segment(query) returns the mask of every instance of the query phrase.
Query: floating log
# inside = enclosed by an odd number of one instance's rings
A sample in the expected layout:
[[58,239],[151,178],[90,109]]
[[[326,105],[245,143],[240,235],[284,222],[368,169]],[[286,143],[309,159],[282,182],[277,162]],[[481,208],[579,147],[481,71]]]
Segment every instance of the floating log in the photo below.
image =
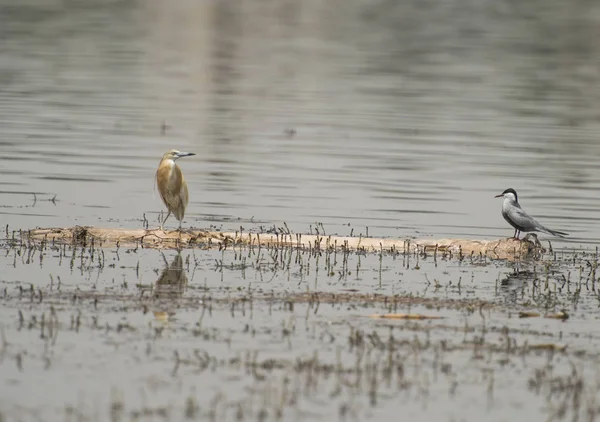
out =
[[403,239],[335,236],[279,233],[225,232],[200,230],[166,231],[158,229],[148,229],[101,228],[86,226],[77,226],[70,228],[40,228],[22,232],[22,237],[31,241],[76,244],[83,246],[109,247],[120,246],[138,246],[147,248],[174,249],[201,247],[211,247],[226,248],[234,246],[286,247],[319,251],[348,251],[393,253],[416,252],[435,255],[440,257],[450,255],[457,258],[482,255],[499,259],[508,259],[526,256],[541,251],[541,246],[535,237],[518,240],[511,238],[490,240],[448,239]]
[[369,315],[370,318],[379,319],[396,319],[415,320],[438,319],[443,319],[443,316],[430,315],[416,314],[410,314],[402,313],[400,314],[377,314]]
[[542,343],[540,344],[533,344],[526,346],[530,349],[535,350],[542,350],[555,351],[562,352],[566,351],[567,347],[568,346],[564,344],[546,343]]
[[539,317],[542,315],[538,312],[532,311],[523,311],[519,312],[519,318],[534,318]]
[[[567,320],[569,317],[569,315],[565,310],[554,313],[545,315],[544,318],[552,319]],[[522,311],[520,312],[519,313],[519,317],[522,318],[531,318],[540,317],[541,315],[540,313],[533,311]]]

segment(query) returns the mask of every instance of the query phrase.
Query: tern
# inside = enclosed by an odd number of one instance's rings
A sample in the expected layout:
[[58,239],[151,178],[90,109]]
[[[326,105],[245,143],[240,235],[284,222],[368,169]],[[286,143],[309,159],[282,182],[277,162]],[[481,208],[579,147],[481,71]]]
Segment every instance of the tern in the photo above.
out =
[[494,197],[503,197],[502,211],[502,215],[507,222],[516,229],[513,238],[519,239],[520,232],[533,232],[535,231],[548,233],[548,234],[560,237],[564,237],[568,235],[567,233],[548,229],[542,225],[522,209],[518,201],[517,193],[513,188],[508,188],[501,194]]
[[155,176],[158,189],[161,197],[168,210],[167,217],[161,222],[160,229],[163,230],[163,226],[172,212],[179,222],[179,230],[181,230],[181,225],[189,199],[188,187],[182,172],[179,166],[174,162],[179,158],[196,155],[195,153],[183,152],[174,149],[165,153],[160,162]]

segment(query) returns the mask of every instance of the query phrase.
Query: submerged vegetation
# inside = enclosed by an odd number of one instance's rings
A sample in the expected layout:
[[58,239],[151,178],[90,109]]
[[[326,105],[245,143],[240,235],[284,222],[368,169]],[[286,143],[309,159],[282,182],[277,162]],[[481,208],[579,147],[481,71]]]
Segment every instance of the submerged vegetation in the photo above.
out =
[[[442,410],[448,420],[461,416],[510,415],[510,405],[534,417],[544,414],[548,420],[595,419],[598,412],[597,349],[593,346],[600,337],[595,321],[600,300],[597,252],[542,250],[529,259],[495,260],[484,254],[453,254],[448,251],[420,249],[366,251],[347,248],[305,248],[278,242],[250,246],[239,242],[213,247],[202,245],[182,250],[159,250],[125,242],[102,247],[95,240],[66,242],[48,238],[41,240],[7,230],[1,244],[4,273],[1,287],[1,370],[10,385],[5,388],[8,400],[0,410],[4,418],[42,417],[46,420],[154,420],[186,418],[190,420],[357,420],[395,415],[400,407],[408,416],[431,415]],[[54,380],[56,392],[47,393],[44,384]],[[33,402],[20,397],[38,397]]]

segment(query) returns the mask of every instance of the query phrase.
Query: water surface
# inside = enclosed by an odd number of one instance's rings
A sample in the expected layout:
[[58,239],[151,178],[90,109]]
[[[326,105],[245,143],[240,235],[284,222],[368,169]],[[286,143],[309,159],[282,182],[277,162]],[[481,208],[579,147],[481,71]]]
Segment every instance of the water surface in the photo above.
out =
[[[400,412],[415,420],[594,419],[598,401],[598,258],[594,248],[600,239],[599,154],[599,4],[586,0],[567,5],[557,0],[507,1],[275,1],[242,0],[75,2],[0,0],[0,230],[0,314],[0,420],[393,420]],[[549,227],[571,233],[567,240],[551,239],[558,253],[546,253],[541,260],[509,263],[468,256],[462,260],[420,255],[337,254],[267,249],[159,251],[136,248],[101,249],[20,243],[17,230],[38,227],[84,225],[133,228],[156,226],[163,206],[152,184],[160,156],[172,147],[198,154],[180,161],[189,185],[191,199],[184,227],[256,230],[287,224],[292,231],[332,233],[392,237],[494,238],[513,235],[493,197],[510,186],[518,190],[523,207]],[[372,320],[370,313],[419,312],[446,318],[421,322]],[[565,309],[570,319],[516,318],[522,309],[551,314]],[[310,294],[346,297],[321,303]]]
[[155,226],[162,204],[153,189],[153,176],[161,154],[171,148],[194,151],[198,156],[180,161],[190,187],[191,200],[185,225],[204,228],[215,222],[231,230],[242,224],[282,225],[304,232],[318,221],[335,233],[361,232],[381,236],[421,236],[492,237],[512,235],[493,196],[511,186],[520,193],[523,206],[549,227],[572,233],[569,243],[595,242],[600,238],[598,182],[600,174],[594,157],[598,156],[598,46],[593,42],[597,5],[586,1],[564,13],[562,2],[493,3],[461,2],[455,4],[410,2],[392,4],[357,1],[330,4],[215,1],[164,3],[160,2],[85,2],[67,7],[46,2],[3,2],[1,7],[0,114],[2,159],[0,196],[2,221],[14,228],[76,224],[139,227],[144,213]]

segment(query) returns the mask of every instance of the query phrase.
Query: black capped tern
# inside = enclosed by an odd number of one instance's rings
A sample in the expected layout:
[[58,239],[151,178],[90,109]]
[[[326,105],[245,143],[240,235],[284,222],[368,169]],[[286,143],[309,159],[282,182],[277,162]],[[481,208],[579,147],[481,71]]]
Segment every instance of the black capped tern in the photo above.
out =
[[521,232],[532,232],[536,231],[540,232],[544,232],[554,236],[563,237],[567,236],[569,234],[563,232],[551,230],[545,227],[538,222],[526,212],[522,209],[519,203],[516,191],[512,188],[508,188],[501,194],[494,197],[503,197],[502,211],[502,215],[507,222],[513,227],[515,228],[514,238],[518,239]]

